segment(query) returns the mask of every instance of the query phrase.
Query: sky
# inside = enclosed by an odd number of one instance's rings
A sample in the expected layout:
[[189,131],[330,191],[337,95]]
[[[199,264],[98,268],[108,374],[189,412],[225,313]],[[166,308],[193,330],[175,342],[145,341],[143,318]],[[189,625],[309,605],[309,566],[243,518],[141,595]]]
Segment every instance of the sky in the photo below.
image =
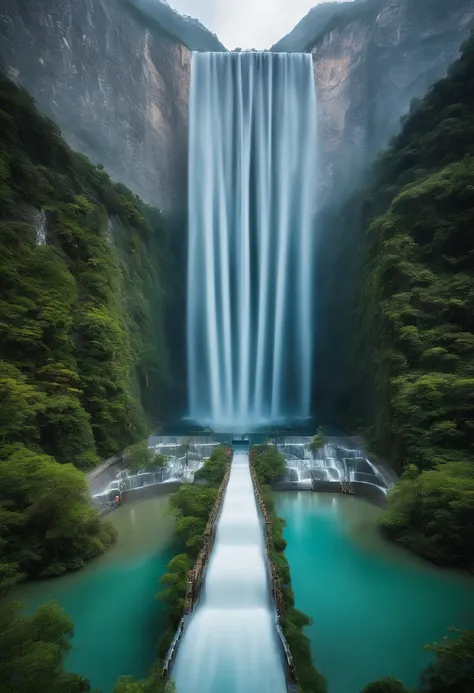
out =
[[209,29],[216,34],[226,48],[233,49],[237,47],[263,49],[269,48],[292,29],[310,9],[323,0],[168,0],[169,4],[181,13],[196,17]]

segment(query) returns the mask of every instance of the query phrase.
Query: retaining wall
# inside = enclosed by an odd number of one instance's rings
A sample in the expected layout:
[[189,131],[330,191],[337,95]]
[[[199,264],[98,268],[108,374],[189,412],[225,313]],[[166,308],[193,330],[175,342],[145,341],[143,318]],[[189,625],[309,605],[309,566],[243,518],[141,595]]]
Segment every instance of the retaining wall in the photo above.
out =
[[169,482],[159,483],[127,490],[123,490],[121,498],[121,502],[124,503],[131,501],[146,499],[174,492],[178,489],[181,483],[180,481],[171,481]]
[[344,490],[339,481],[325,481],[313,479],[312,486],[300,487],[297,482],[287,481],[281,481],[273,482],[271,487],[273,491],[309,491],[327,493],[344,493],[363,498],[372,502],[381,507],[386,507],[387,503],[387,497],[383,490],[373,484],[362,482],[354,482],[346,483]]
[[270,548],[272,540],[271,537],[271,524],[264,501],[263,500],[259,483],[253,464],[250,459],[250,471],[251,475],[258,507],[262,516],[264,525],[264,533],[266,549],[267,563],[270,568],[272,591],[273,598],[276,610],[276,627],[283,653],[287,671],[287,687],[289,692],[296,692],[297,688],[297,681],[293,658],[289,647],[280,624],[280,619],[285,615],[285,606],[282,589],[276,570],[271,559]]
[[229,451],[229,460],[223,480],[219,488],[215,503],[210,515],[208,521],[203,537],[203,545],[195,564],[194,568],[188,572],[187,579],[187,583],[183,616],[179,624],[175,635],[166,656],[162,672],[163,678],[168,678],[181,639],[190,616],[199,598],[205,575],[205,572],[212,550],[216,532],[216,527],[222,507],[224,497],[230,476],[232,456]]

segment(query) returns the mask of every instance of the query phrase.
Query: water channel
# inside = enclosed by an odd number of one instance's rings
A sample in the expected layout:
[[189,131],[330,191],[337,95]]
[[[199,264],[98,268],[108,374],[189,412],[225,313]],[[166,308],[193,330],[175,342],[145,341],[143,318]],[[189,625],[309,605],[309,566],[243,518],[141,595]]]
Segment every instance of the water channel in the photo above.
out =
[[118,541],[110,551],[87,565],[82,571],[53,580],[23,585],[15,595],[15,599],[24,603],[29,611],[43,603],[55,598],[75,623],[73,647],[67,661],[67,669],[88,677],[94,689],[98,688],[103,693],[110,693],[117,678],[123,674],[141,678],[147,676],[156,658],[156,645],[162,625],[161,606],[154,598],[159,589],[158,581],[173,554],[173,520],[166,513],[168,506],[168,496],[161,496],[134,503],[127,503],[107,515],[105,519],[111,522],[118,532]]
[[233,459],[231,473],[218,524],[214,546],[206,573],[203,594],[186,630],[172,672],[179,693],[270,693],[286,693],[282,654],[275,625],[275,610],[271,599],[266,569],[264,535],[250,475],[248,450],[244,446],[240,452],[237,448]]
[[275,494],[277,513],[286,519],[285,537],[288,543],[286,554],[290,563],[296,606],[312,617],[313,623],[308,629],[315,664],[327,678],[329,693],[359,693],[368,682],[387,676],[399,677],[409,687],[416,687],[420,673],[430,662],[430,653],[421,649],[423,645],[442,638],[451,626],[474,628],[474,578],[438,569],[384,540],[378,531],[377,519],[382,510],[364,500],[335,494],[303,492]]

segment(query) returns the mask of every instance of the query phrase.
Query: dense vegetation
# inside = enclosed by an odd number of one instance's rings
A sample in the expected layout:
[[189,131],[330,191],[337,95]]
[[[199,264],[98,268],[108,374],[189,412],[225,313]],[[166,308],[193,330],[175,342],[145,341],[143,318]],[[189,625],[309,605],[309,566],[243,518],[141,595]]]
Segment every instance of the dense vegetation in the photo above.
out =
[[438,564],[474,567],[474,466],[471,459],[474,448],[474,297],[473,285],[474,247],[472,232],[474,221],[474,36],[464,45],[461,58],[451,68],[447,77],[434,85],[425,99],[414,103],[400,133],[377,163],[373,188],[364,209],[368,229],[363,302],[363,352],[373,360],[365,366],[372,381],[372,445],[399,469],[406,469],[401,481],[389,496],[389,510],[382,520],[387,535]]
[[[446,639],[441,642],[430,645],[425,648],[435,652],[435,662],[422,673],[420,682],[419,693],[472,693],[474,681],[474,631],[456,631],[456,637]],[[386,678],[367,685],[361,693],[409,693],[404,685],[398,680],[391,678]]]
[[282,629],[293,656],[296,674],[301,693],[324,693],[326,689],[326,683],[324,677],[315,669],[312,660],[309,640],[304,633],[303,628],[310,623],[309,617],[295,608],[289,565],[285,555],[286,542],[283,537],[284,520],[276,515],[274,508],[274,501],[270,486],[272,480],[276,477],[285,473],[285,459],[272,445],[258,445],[251,448],[251,462],[255,469],[270,522],[271,530],[271,546],[269,550],[270,559],[275,568],[281,586],[285,613],[281,620]]
[[123,186],[113,184],[100,166],[93,166],[86,158],[71,151],[52,122],[38,114],[31,97],[0,74],[0,575],[12,582],[21,577],[55,575],[81,567],[83,561],[102,551],[112,539],[111,532],[88,507],[85,478],[74,466],[84,470],[146,435],[164,411],[170,380],[163,326],[167,308],[163,277],[168,273],[168,230],[159,213],[144,206],[136,196]]
[[72,647],[70,642],[73,632],[73,624],[64,614],[57,604],[51,602],[40,606],[33,616],[19,614],[19,609],[15,604],[3,605],[0,610],[0,693],[37,693],[41,690],[50,693],[88,693],[91,689],[89,683],[83,677],[65,672],[63,665],[65,657]]
[[206,485],[183,485],[170,499],[170,506],[176,517],[175,530],[181,551],[172,559],[167,568],[167,572],[160,578],[163,588],[157,597],[166,603],[166,614],[167,626],[164,634],[159,643],[159,656],[164,658],[184,611],[184,600],[186,589],[186,577],[188,572],[194,565],[203,544],[203,536],[210,514],[215,505],[218,492],[230,460],[226,446],[219,445],[215,448],[203,467],[195,476],[206,482]]
[[184,604],[187,582],[187,574],[193,567],[203,544],[203,535],[210,515],[215,505],[219,487],[222,482],[230,460],[227,447],[217,446],[200,471],[201,480],[206,480],[206,485],[184,485],[170,497],[170,507],[176,518],[175,530],[180,553],[177,553],[167,566],[167,571],[161,578],[162,589],[156,597],[166,604],[165,629],[159,641],[157,652],[158,657],[155,667],[146,681],[135,681],[129,678],[120,679],[113,693],[172,693],[174,689],[173,682],[165,682],[161,676],[163,662],[184,612]]

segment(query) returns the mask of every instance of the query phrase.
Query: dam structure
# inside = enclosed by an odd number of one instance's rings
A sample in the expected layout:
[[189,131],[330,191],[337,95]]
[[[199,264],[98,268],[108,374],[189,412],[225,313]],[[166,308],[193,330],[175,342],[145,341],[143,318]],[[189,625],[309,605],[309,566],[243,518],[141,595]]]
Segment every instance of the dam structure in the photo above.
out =
[[213,550],[206,572],[200,600],[185,630],[171,674],[180,693],[287,693],[285,674],[283,649],[276,629],[276,611],[273,603],[267,570],[265,544],[262,524],[254,493],[249,464],[248,446],[236,446],[229,481],[217,527]]
[[309,416],[312,356],[312,296],[314,288],[313,217],[316,194],[316,98],[311,54],[237,53],[194,53],[192,60],[189,148],[189,228],[187,324],[188,354],[189,419],[217,431],[247,432],[253,428],[290,420],[304,420]]

